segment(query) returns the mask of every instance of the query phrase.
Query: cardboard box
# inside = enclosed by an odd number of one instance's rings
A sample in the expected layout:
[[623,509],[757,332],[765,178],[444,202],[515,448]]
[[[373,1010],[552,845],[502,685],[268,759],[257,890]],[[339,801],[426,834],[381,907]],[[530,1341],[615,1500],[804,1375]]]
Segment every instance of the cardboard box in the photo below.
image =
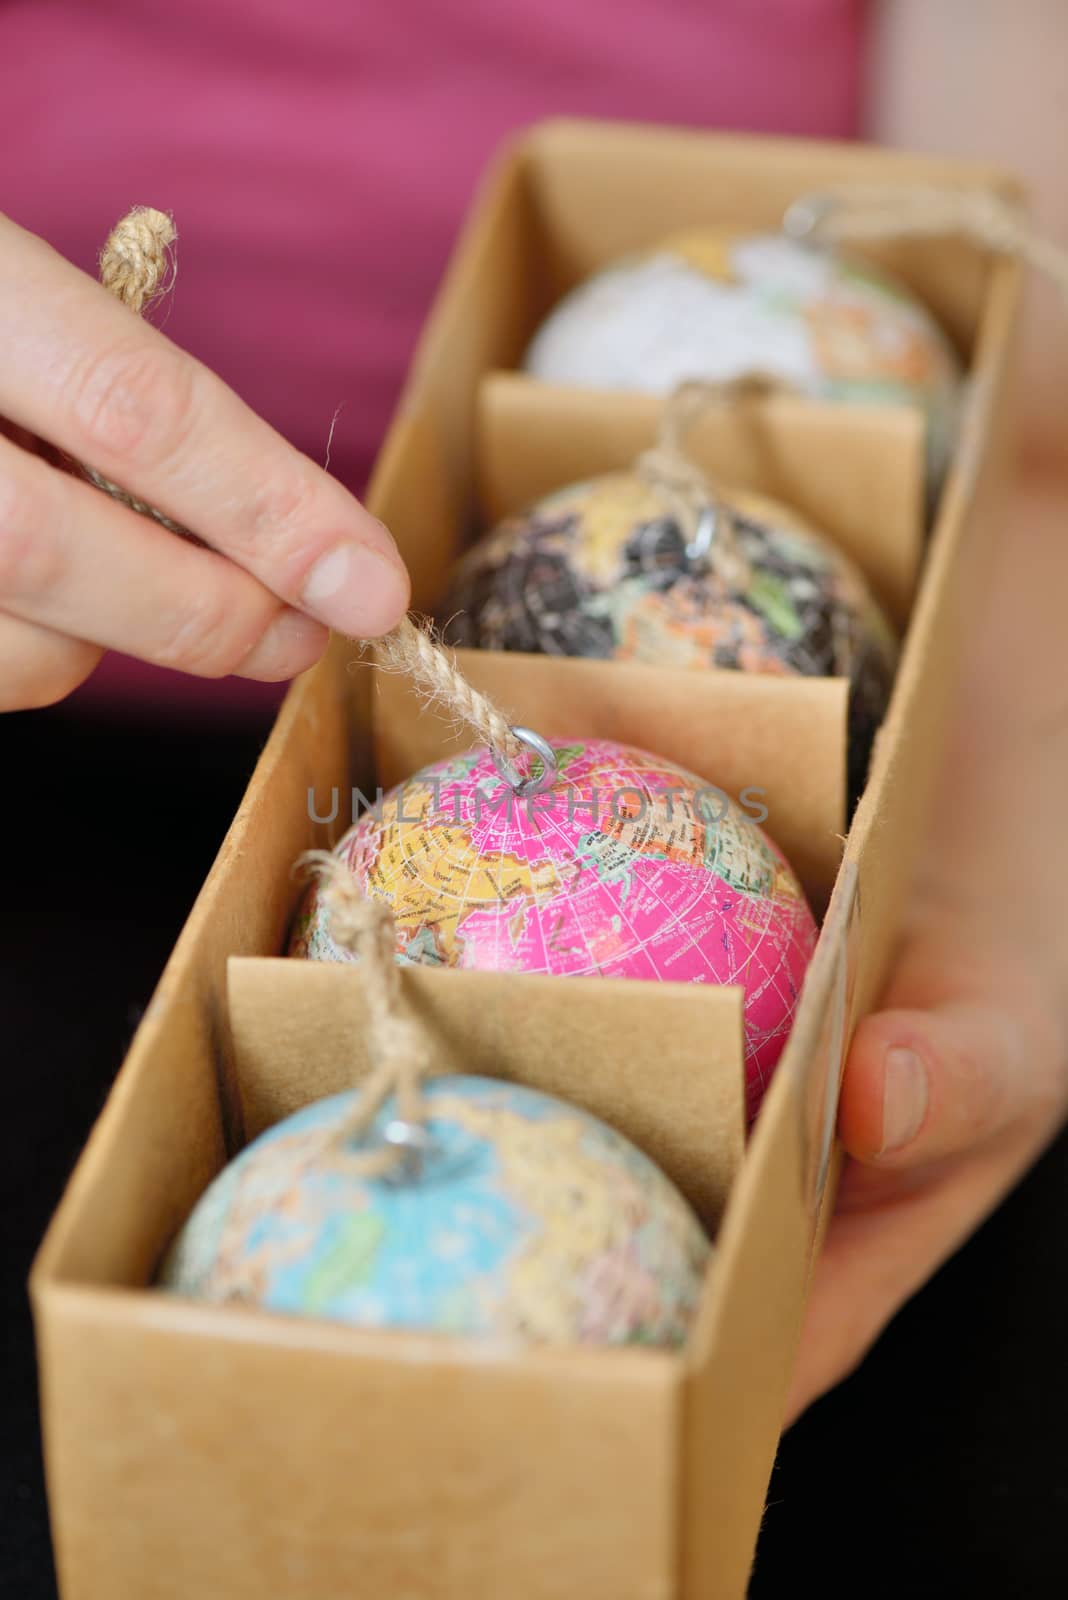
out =
[[[947,239],[880,250],[932,305],[971,362],[968,415],[918,581],[921,446],[914,417],[773,401],[749,417],[709,417],[697,446],[715,464],[804,507],[855,553],[908,635],[893,699],[843,851],[844,685],[649,672],[610,664],[469,655],[464,662],[512,713],[548,732],[614,733],[674,755],[719,784],[767,783],[771,830],[794,855],[824,924],[791,1039],[748,1145],[741,1138],[741,1011],[738,991],[445,972],[409,973],[404,980],[447,1060],[540,1082],[591,1105],[654,1153],[717,1227],[717,1251],[693,1334],[684,1351],[575,1349],[501,1357],[454,1339],[385,1334],[177,1301],[147,1288],[160,1256],[207,1183],[248,1135],[360,1072],[361,973],[277,961],[298,889],[289,869],[299,852],[342,831],[348,790],[400,777],[455,738],[391,678],[378,681],[344,640],[293,689],[50,1230],[34,1269],[48,1480],[64,1600],[339,1600],[346,1598],[697,1600],[745,1593],[815,1248],[829,1208],[839,1067],[854,1021],[875,1002],[893,946],[929,800],[959,645],[996,517],[1010,439],[1006,418],[1008,359],[1019,291],[1019,269]],[[774,227],[797,194],[843,180],[1012,185],[991,170],[864,149],[556,122],[533,130],[504,153],[486,182],[459,243],[376,470],[369,503],[394,529],[414,572],[416,606],[432,609],[460,544],[487,518],[553,481],[627,456],[651,435],[656,409],[638,398],[551,394],[510,372],[540,315],[568,284],[619,253],[704,219]],[[341,816],[313,825],[308,791],[321,815],[336,785]],[[538,1029],[553,1040],[547,1073]]]

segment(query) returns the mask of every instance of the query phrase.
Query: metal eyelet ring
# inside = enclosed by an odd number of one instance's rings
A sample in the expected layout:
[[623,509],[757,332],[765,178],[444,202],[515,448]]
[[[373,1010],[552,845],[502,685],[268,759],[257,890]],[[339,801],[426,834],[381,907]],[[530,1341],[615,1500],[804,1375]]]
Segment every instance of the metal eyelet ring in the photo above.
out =
[[718,509],[711,503],[707,503],[702,510],[695,529],[692,541],[685,546],[684,555],[690,563],[701,566],[705,565],[718,530],[719,516]]
[[514,737],[529,748],[541,763],[541,771],[525,778],[521,777],[512,763],[500,752],[496,750],[491,751],[496,770],[518,798],[526,798],[540,793],[552,786],[556,778],[558,767],[558,756],[552,746],[539,734],[525,727],[513,726],[510,730]]
[[438,1151],[437,1143],[423,1124],[401,1119],[394,1119],[385,1125],[382,1135],[384,1141],[401,1152],[401,1171],[405,1177],[417,1177],[421,1175],[425,1159]]
[[786,235],[800,242],[819,242],[819,230],[826,219],[836,207],[836,198],[830,194],[813,193],[795,200],[787,209],[782,219],[782,230]]

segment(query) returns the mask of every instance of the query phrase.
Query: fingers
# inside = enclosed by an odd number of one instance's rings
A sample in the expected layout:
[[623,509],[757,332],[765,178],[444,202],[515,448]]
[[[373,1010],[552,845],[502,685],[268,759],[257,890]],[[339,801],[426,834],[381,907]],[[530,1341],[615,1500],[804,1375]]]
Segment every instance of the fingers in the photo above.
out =
[[283,608],[276,614],[253,649],[234,670],[234,675],[266,682],[287,681],[315,663],[323,653],[329,638],[328,632],[323,625],[295,610]]
[[[884,1174],[848,1165],[843,1184],[845,1205],[835,1216],[816,1267],[784,1422],[789,1427],[813,1401],[854,1372],[886,1324],[996,1207],[1038,1153],[1042,1138],[1035,1130],[1021,1130],[962,1159],[921,1173]],[[879,1188],[888,1179],[895,1180],[893,1189]]]
[[848,1062],[839,1114],[839,1127],[846,1149],[859,1159],[897,1165],[933,1160],[971,1145],[1002,1127],[1015,1113],[1015,1090],[1025,1076],[1024,1042],[1016,1021],[972,1007],[941,1011],[904,1010],[885,1012],[865,1019],[858,1028]]
[[201,676],[216,677],[232,673],[282,680],[308,667],[322,652],[328,635],[321,623],[285,610],[268,589],[220,555],[178,539],[96,491],[0,439],[0,612],[47,630]]
[[1064,1044],[1056,1012],[1040,974],[994,957],[981,970],[955,962],[949,943],[913,946],[895,982],[895,994],[916,997],[926,1008],[899,1007],[863,1019],[856,1032],[847,1062],[839,1111],[839,1134],[854,1159],[846,1168],[834,1217],[816,1271],[788,1408],[787,1423],[856,1367],[886,1323],[992,1210],[1056,1131],[1068,1100]]
[[[290,446],[210,372],[124,308],[42,242],[0,217],[0,399],[1,411],[167,513],[241,566],[282,599],[346,635],[374,638],[396,624],[409,604],[408,577],[388,531],[333,479]],[[35,291],[29,303],[24,288],[31,280]]]
[[27,710],[51,705],[64,698],[88,678],[95,668],[102,654],[99,648],[0,613],[0,711]]
[[1018,991],[1011,1007],[994,991],[990,1002],[951,1001],[926,1009],[892,1009],[866,1018],[858,1026],[845,1071],[839,1111],[839,1131],[847,1151],[859,1160],[889,1169],[937,1162],[998,1136],[1022,1122],[1058,1116],[1066,1095],[1064,1055],[1052,1037],[1049,1008],[1042,1005],[1037,991],[1031,998]]
[[836,1208],[815,1272],[786,1421],[855,1369],[887,1322],[987,1216],[1056,1133],[1068,1105],[1068,1053],[1055,973],[1046,969],[1040,943],[1005,942],[998,927],[984,930],[974,917],[948,922],[936,915],[917,919],[895,971],[885,1010],[861,1021],[846,1064],[839,1109],[839,1132],[850,1155],[838,1192]]

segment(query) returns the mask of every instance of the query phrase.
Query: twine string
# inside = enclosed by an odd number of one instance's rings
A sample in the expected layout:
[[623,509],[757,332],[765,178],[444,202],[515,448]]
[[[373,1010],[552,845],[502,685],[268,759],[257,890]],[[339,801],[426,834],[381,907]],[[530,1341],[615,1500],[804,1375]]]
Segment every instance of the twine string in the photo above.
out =
[[309,851],[298,864],[313,871],[319,882],[330,932],[336,943],[361,960],[367,1009],[367,1037],[371,1068],[349,1113],[329,1137],[340,1145],[365,1139],[376,1117],[391,1096],[394,1100],[395,1118],[388,1128],[398,1131],[395,1142],[386,1141],[349,1153],[361,1177],[418,1176],[427,1141],[418,1137],[425,1126],[426,1103],[420,1086],[431,1065],[429,1041],[425,1031],[406,1009],[395,954],[395,924],[387,902],[362,894],[347,864],[331,852]]
[[724,380],[693,379],[682,382],[669,395],[662,410],[656,443],[637,458],[636,475],[663,500],[681,530],[688,553],[699,548],[702,517],[713,516],[713,536],[697,559],[708,564],[730,588],[743,589],[750,580],[750,566],[742,548],[733,508],[714,482],[685,451],[685,439],[701,415],[713,405],[734,405],[780,393],[797,392],[784,380],[756,370]]
[[793,237],[831,242],[899,237],[934,237],[957,233],[996,252],[1020,258],[1050,278],[1068,302],[1068,251],[1036,230],[1020,205],[989,189],[958,189],[917,185],[901,186],[853,183],[802,196],[788,208],[783,220],[784,230]]
[[419,626],[408,616],[375,643],[375,651],[380,667],[408,674],[428,704],[439,704],[471,727],[485,744],[512,762],[529,754],[527,748],[516,736],[507,719],[488,696],[475,688],[459,669],[452,654],[434,639],[427,625]]
[[[514,764],[529,755],[528,747],[516,737],[506,717],[487,696],[467,681],[452,656],[433,636],[428,625],[420,626],[407,616],[388,634],[374,643],[379,666],[408,674],[427,703],[440,705],[471,728],[487,746]],[[100,282],[137,315],[170,289],[174,280],[173,245],[177,236],[172,217],[151,208],[135,207],[110,233],[100,257]],[[197,538],[174,519],[85,464],[78,465],[86,479],[114,499],[183,538]]]
[[[134,207],[112,230],[100,255],[99,272],[101,284],[118,300],[139,316],[169,291],[174,282],[175,260],[172,248],[178,236],[173,220],[169,215],[150,207]],[[179,523],[86,464],[78,463],[79,470],[86,479],[113,499],[141,515],[150,518],[176,535],[188,539],[195,537]]]

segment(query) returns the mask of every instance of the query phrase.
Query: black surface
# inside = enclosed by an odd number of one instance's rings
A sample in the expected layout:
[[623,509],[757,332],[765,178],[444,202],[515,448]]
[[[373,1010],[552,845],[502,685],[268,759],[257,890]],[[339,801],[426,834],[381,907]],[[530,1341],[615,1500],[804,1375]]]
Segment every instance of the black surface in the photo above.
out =
[[0,717],[0,845],[5,855],[0,977],[4,1109],[0,1114],[0,1224],[2,1236],[3,1427],[0,1466],[0,1595],[5,1600],[55,1600],[39,1452],[35,1364],[25,1280],[31,1260],[186,915],[243,793],[263,738],[263,729],[194,731],[171,725],[94,721],[58,710]]
[[[243,791],[261,740],[261,729],[237,733],[89,721],[63,709],[0,720],[0,834],[6,858],[0,997],[4,1077],[0,1169],[2,1233],[3,1442],[0,1463],[0,1595],[11,1600],[55,1600],[38,1445],[33,1345],[24,1283],[28,1265],[179,928]],[[801,1581],[831,1596],[1057,1596],[1068,1593],[1068,1385],[1064,1363],[1068,1337],[1068,1143],[1063,1138],[995,1218],[902,1314],[857,1376],[811,1411],[785,1439],[772,1483],[752,1595],[790,1595]]]
[[751,1597],[786,1596],[800,1574],[813,1575],[832,1596],[997,1597],[1014,1600],[1068,1595],[1068,1373],[1068,1235],[1065,1230],[1068,1139],[1063,1136],[993,1218],[896,1319],[856,1375],[815,1406],[784,1438],[771,1483]]

